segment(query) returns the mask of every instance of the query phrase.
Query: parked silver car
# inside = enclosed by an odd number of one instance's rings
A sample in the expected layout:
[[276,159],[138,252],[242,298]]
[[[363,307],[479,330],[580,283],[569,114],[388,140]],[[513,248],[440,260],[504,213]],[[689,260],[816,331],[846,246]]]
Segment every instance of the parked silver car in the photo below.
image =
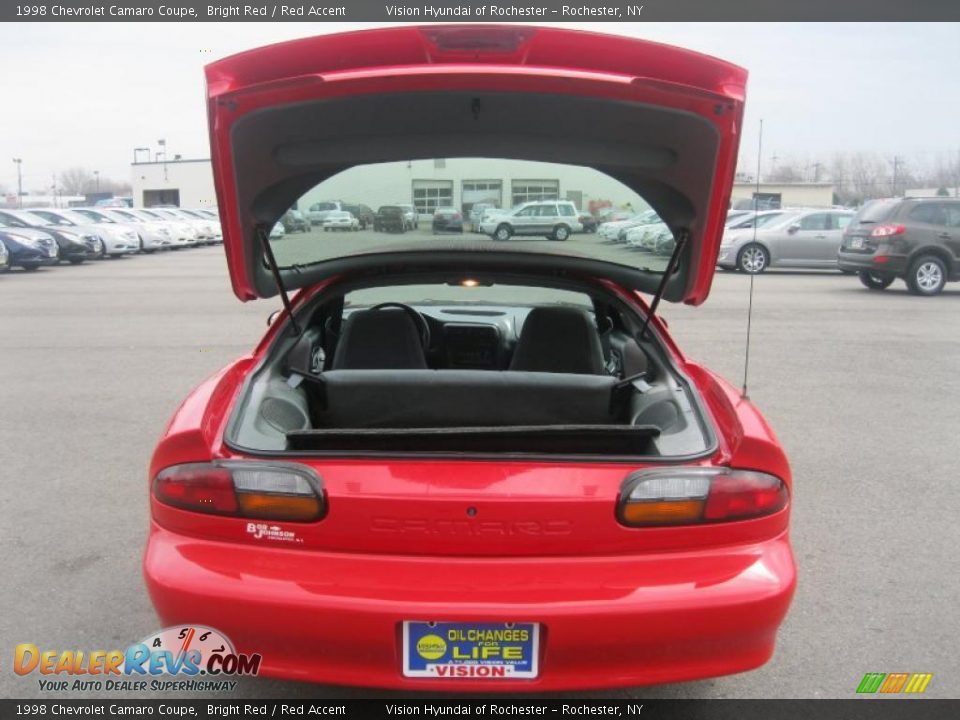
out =
[[851,211],[810,209],[798,211],[773,211],[779,214],[764,221],[757,217],[757,227],[734,227],[726,230],[721,243],[717,264],[724,269],[735,269],[749,273],[759,273],[770,267],[825,269],[836,269],[838,254],[844,229],[855,215]]
[[572,233],[581,232],[583,227],[579,220],[579,215],[573,202],[560,200],[558,201],[534,201],[521,204],[505,215],[488,215],[481,223],[480,230],[497,240],[504,241],[515,235],[542,235],[552,240],[566,241]]
[[128,226],[115,225],[98,225],[89,218],[70,209],[56,208],[33,208],[28,211],[23,211],[20,217],[33,216],[39,218],[46,226],[73,233],[81,237],[92,253],[100,255],[100,248],[96,248],[90,238],[97,237],[101,239],[103,255],[114,256],[139,252],[140,245],[137,233]]
[[90,208],[71,208],[72,212],[87,217],[93,223],[97,225],[110,225],[117,229],[134,231],[137,235],[141,252],[149,253],[161,248],[170,246],[172,242],[168,230],[159,223],[149,223],[131,216],[117,213],[114,209],[107,207],[94,207]]

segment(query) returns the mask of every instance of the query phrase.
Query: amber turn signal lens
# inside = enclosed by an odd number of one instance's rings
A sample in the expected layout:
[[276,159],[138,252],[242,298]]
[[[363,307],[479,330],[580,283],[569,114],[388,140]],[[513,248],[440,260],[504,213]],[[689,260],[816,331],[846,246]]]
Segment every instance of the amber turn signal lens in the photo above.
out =
[[292,496],[250,493],[238,493],[237,499],[242,515],[250,518],[307,522],[319,518],[322,513],[322,507],[317,497]]
[[645,502],[628,503],[623,509],[623,519],[631,524],[655,525],[660,524],[677,524],[693,522],[701,518],[705,504],[704,500],[679,500],[677,501]]
[[278,521],[307,522],[318,520],[324,516],[326,508],[321,479],[309,467],[293,463],[268,463],[241,461],[214,461],[209,463],[190,463],[168,467],[159,473],[153,483],[154,498],[162,504],[202,513]]

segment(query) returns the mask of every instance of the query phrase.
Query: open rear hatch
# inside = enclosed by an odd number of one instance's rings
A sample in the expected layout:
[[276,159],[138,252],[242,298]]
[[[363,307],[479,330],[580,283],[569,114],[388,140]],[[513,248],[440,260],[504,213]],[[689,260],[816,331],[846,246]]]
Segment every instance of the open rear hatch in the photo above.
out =
[[[652,206],[679,240],[675,271],[664,287],[663,298],[697,305],[707,299],[736,167],[747,71],[722,61],[673,47],[626,38],[550,28],[498,26],[435,26],[391,28],[310,38],[266,47],[221,60],[206,67],[213,166],[234,293],[242,300],[276,295],[278,283],[264,259],[265,241],[274,223],[306,190],[355,166],[433,158],[501,158],[571,164],[592,168],[628,186]],[[570,271],[610,279],[651,294],[661,285],[664,270],[635,255],[613,260],[571,243],[498,243],[467,236],[427,242],[385,239],[383,245],[340,243],[337,252],[324,252],[281,265],[279,275],[286,290],[309,286],[346,271],[385,268]]]

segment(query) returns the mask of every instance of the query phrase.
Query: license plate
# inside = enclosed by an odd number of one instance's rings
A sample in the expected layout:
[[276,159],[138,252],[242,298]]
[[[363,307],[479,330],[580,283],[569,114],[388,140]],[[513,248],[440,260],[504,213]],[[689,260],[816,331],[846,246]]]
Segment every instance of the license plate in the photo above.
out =
[[851,249],[863,249],[863,238],[855,237],[851,239],[850,245]]
[[539,640],[539,625],[535,623],[475,623],[406,621],[403,625],[403,674],[407,677],[425,677],[439,679],[535,679],[538,674]]

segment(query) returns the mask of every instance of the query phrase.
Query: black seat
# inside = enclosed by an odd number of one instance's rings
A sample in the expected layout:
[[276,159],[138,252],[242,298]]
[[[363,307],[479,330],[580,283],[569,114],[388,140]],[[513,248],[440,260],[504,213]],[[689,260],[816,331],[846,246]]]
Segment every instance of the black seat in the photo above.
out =
[[525,319],[509,370],[539,372],[589,374],[605,374],[605,364],[599,336],[593,321],[583,309],[561,306],[540,306],[532,309]]
[[362,310],[351,313],[344,322],[341,335],[337,344],[332,365],[332,369],[426,369],[427,365],[420,335],[414,321],[401,309],[389,308],[378,310]]

